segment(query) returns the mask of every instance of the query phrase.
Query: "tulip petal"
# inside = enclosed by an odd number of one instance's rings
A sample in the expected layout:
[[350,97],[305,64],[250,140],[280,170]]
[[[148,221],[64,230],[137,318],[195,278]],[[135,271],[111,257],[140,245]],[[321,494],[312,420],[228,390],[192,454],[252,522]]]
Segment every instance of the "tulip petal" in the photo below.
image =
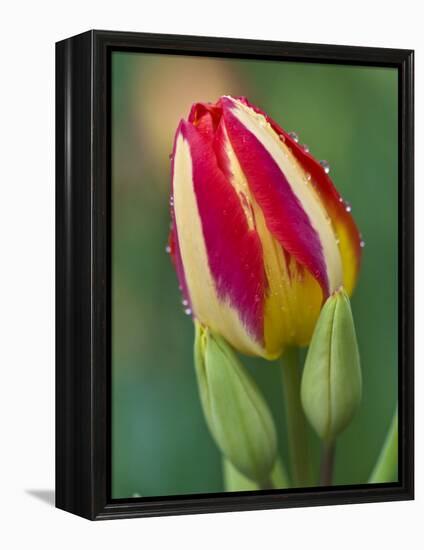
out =
[[[315,187],[320,198],[323,203],[330,218],[339,242],[339,247],[343,269],[343,284],[348,294],[351,295],[356,284],[361,262],[361,239],[360,234],[353,217],[349,212],[349,209],[323,168],[313,156],[303,150],[299,144],[292,140],[291,147],[293,154],[311,177],[311,181]],[[289,135],[287,141],[291,139]]]
[[250,230],[238,196],[218,166],[210,141],[193,124],[182,121],[177,134],[173,183],[175,212],[181,257],[194,314],[203,323],[225,336],[233,346],[246,353],[263,355],[263,306],[266,287],[266,278],[263,266],[261,242],[255,230]]
[[361,236],[348,207],[338,192],[331,179],[317,160],[297,142],[280,126],[263,111],[250,103],[244,98],[239,98],[239,101],[264,116],[278,136],[290,147],[291,151],[306,172],[310,175],[311,181],[315,188],[328,213],[338,239],[343,269],[343,285],[350,296],[356,284],[361,262]]
[[314,190],[308,183],[304,172],[264,118],[245,105],[228,97],[221,100],[226,129],[231,143],[254,196],[263,211],[268,228],[280,243],[282,247],[312,274],[320,284],[325,298],[342,284],[342,272],[340,256],[331,224],[325,211]]
[[221,117],[221,109],[216,105],[205,103],[196,103],[191,108],[188,120],[202,135],[211,139]]
[[186,303],[190,310],[192,309],[190,295],[186,281],[179,243],[177,227],[176,226],[174,204],[174,169],[177,138],[180,132],[180,127],[178,127],[174,140],[173,149],[171,157],[171,197],[170,206],[171,222],[168,242],[169,250],[174,266],[176,272],[183,298],[183,303]]
[[233,187],[238,193],[250,227],[254,228],[260,237],[262,246],[264,267],[268,283],[264,311],[265,358],[274,359],[280,355],[285,345],[304,345],[308,343],[322,303],[322,291],[316,279],[292,256],[286,251],[268,229],[264,215],[253,194],[226,132],[225,125],[222,120],[215,132],[215,137],[213,145],[219,165]]

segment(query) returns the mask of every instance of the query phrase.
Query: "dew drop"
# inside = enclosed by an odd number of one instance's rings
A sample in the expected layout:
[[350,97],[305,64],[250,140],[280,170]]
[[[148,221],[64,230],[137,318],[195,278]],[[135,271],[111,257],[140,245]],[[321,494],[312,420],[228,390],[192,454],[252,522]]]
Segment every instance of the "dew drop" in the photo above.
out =
[[325,173],[328,174],[330,171],[330,166],[327,160],[322,160],[318,163],[323,167]]
[[340,195],[339,200],[339,202],[342,203],[344,202],[344,200]]
[[309,146],[305,144],[302,145],[303,150],[307,153],[310,151]]
[[285,142],[285,136],[283,134],[279,134],[279,139],[280,137],[281,141]]
[[352,207],[351,206],[349,202],[348,204],[347,200],[345,204],[345,209],[347,212],[351,212],[352,211]]
[[192,311],[189,307],[188,307],[184,309],[184,313],[187,315],[191,315]]
[[297,144],[299,142],[299,138],[296,132],[290,132],[289,135]]
[[167,254],[170,254],[171,253],[171,249],[170,245],[166,245],[165,250]]
[[306,179],[307,181],[311,181],[311,174],[309,173],[306,174]]
[[361,240],[360,243],[360,247],[363,248],[364,248],[366,244],[364,240]]
[[173,195],[171,195],[169,201],[170,206],[173,207],[174,205],[174,199]]
[[181,302],[184,307],[187,307],[189,304],[188,300],[184,299],[182,299],[182,302]]

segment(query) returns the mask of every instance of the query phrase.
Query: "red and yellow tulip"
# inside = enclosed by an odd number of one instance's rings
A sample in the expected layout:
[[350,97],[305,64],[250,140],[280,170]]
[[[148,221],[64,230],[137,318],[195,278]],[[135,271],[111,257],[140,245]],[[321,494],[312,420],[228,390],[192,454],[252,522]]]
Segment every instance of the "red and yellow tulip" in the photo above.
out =
[[322,305],[326,298],[342,285],[350,295],[354,287],[360,266],[361,246],[360,236],[350,211],[332,183],[324,167],[303,147],[264,113],[243,99],[224,96],[215,104],[198,103],[193,105],[187,121],[181,121],[176,132],[172,160],[172,179],[170,248],[185,303],[196,319],[224,337],[231,345],[241,352],[271,359],[279,356],[287,345],[305,345],[309,342]]

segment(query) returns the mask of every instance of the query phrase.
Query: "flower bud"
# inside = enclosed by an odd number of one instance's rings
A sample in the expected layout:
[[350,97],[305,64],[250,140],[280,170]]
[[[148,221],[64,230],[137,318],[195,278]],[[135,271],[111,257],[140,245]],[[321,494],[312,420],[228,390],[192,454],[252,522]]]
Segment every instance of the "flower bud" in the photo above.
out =
[[245,476],[251,480],[263,484],[268,483],[277,455],[277,439],[273,419],[266,403],[255,383],[243,367],[230,347],[223,338],[196,322],[196,330],[194,354],[196,371],[202,406],[209,429],[217,445],[226,458]]
[[214,104],[194,103],[187,120],[182,120],[176,132],[172,157],[171,226],[169,248],[187,309],[197,320],[225,338],[236,351],[269,359],[278,358],[288,346],[303,346],[309,343],[323,301],[342,285],[352,294],[359,272],[361,253],[361,238],[350,210],[334,186],[328,174],[328,167],[321,164],[287,132],[262,111],[243,98],[224,96]]
[[318,434],[323,440],[332,441],[348,425],[357,409],[361,399],[362,382],[359,353],[352,314],[348,297],[344,289],[340,289],[328,298],[322,310],[314,331],[305,363],[301,386],[301,400],[307,418]]

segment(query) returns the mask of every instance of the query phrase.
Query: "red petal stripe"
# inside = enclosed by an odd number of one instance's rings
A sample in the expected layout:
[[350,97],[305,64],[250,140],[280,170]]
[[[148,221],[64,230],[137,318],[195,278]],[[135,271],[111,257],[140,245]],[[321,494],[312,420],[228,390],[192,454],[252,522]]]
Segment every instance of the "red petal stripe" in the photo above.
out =
[[283,173],[270,154],[254,135],[242,124],[232,112],[233,102],[223,97],[223,115],[228,136],[253,194],[264,214],[268,228],[285,250],[295,257],[298,262],[306,267],[317,280],[322,288],[325,298],[329,293],[329,285],[325,261],[320,240],[307,215]]
[[263,343],[264,300],[267,283],[263,264],[261,240],[255,230],[250,230],[237,193],[219,168],[211,143],[192,124],[183,122],[181,130],[184,138],[188,141],[192,158],[193,176],[193,183],[197,201],[209,263],[209,267],[215,282],[218,295],[221,300],[228,300],[239,313],[241,319],[250,334],[259,342]]
[[362,250],[360,245],[361,241],[361,236],[353,217],[346,209],[346,205],[333,183],[331,179],[325,172],[323,168],[318,161],[297,142],[288,133],[263,111],[257,107],[249,103],[246,98],[242,97],[237,99],[251,108],[256,112],[262,114],[274,130],[280,137],[290,148],[293,154],[305,171],[311,175],[311,180],[315,185],[316,190],[325,207],[330,218],[334,224],[337,233],[337,223],[344,226],[349,237],[351,247],[354,252],[354,256],[356,259],[356,274],[359,273]]

